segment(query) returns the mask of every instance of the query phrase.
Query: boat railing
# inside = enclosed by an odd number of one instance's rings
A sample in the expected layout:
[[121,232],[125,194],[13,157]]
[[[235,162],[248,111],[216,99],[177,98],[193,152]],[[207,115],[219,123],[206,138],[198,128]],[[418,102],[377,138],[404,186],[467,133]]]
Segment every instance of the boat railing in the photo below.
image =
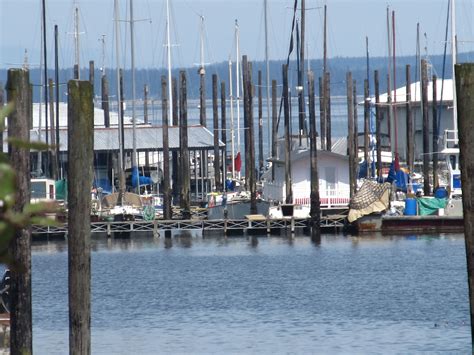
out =
[[444,148],[447,149],[459,148],[458,132],[457,130],[445,130],[444,133]]

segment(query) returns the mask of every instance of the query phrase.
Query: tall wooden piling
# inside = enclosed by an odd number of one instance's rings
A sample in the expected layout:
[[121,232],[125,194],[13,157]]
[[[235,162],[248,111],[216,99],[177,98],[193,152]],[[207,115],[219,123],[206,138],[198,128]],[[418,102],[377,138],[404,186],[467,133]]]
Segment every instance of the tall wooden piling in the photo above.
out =
[[382,145],[381,124],[382,118],[381,114],[380,103],[380,95],[379,78],[379,74],[378,69],[374,71],[375,100],[376,106],[375,105],[376,113],[376,141],[377,163],[377,176],[379,181],[383,180],[382,179]]
[[423,119],[423,168],[424,190],[424,195],[429,196],[431,192],[430,189],[430,183],[429,164],[430,158],[429,153],[429,122],[428,99],[428,82],[427,63],[425,59],[421,59],[421,73],[422,95]]
[[221,139],[225,146],[223,150],[222,167],[222,171],[223,189],[226,190],[227,170],[227,135],[226,112],[226,84],[223,80],[221,83]]
[[[60,126],[59,121],[59,117],[60,113],[59,108],[60,97],[59,86],[60,85],[59,80],[59,56],[58,33],[58,26],[56,25],[54,26],[55,50],[55,90],[56,122],[56,128],[55,133],[56,137],[55,141],[56,147],[56,165],[61,170],[60,153],[60,137],[59,130]],[[59,169],[57,173],[62,173]]]
[[68,160],[69,164],[68,203],[69,211],[68,216],[68,248],[69,292],[69,354],[91,354],[91,290],[90,217],[91,206],[90,191],[93,179],[94,112],[93,97],[93,88],[89,81],[70,80],[68,84]]
[[200,97],[200,125],[204,126],[205,127],[207,126],[206,117],[206,97],[205,76],[205,68],[201,65],[198,72],[200,76],[200,85],[199,89]]
[[163,150],[163,218],[166,220],[170,220],[172,217],[171,200],[170,181],[169,150],[169,143],[168,128],[169,124],[168,109],[168,103],[169,105],[168,97],[167,80],[165,75],[162,75],[161,78],[162,100],[162,128]]
[[80,73],[80,69],[78,65],[76,64],[74,64],[73,69],[73,78],[76,80],[80,79],[79,78]]
[[356,80],[353,80],[353,97],[352,101],[353,107],[353,119],[354,129],[353,133],[354,145],[353,150],[354,148],[355,176],[356,181],[357,181],[358,169],[359,169],[358,165],[359,145],[359,140],[358,135],[359,137],[358,125],[357,94],[357,85]]
[[433,180],[433,186],[435,189],[439,187],[438,166],[438,141],[439,135],[437,107],[437,76],[433,74],[432,83],[433,81],[432,111],[432,152],[433,150],[432,158]]
[[248,78],[248,64],[247,57],[245,54],[242,58],[242,67],[243,95],[244,122],[244,138],[245,160],[245,186],[246,190],[250,190],[249,183],[249,179],[250,171],[249,173],[250,161],[250,157],[249,152],[250,148],[249,144],[248,125],[248,118],[249,114],[248,101],[248,84],[247,86]]
[[[10,354],[32,354],[32,314],[31,281],[31,231],[28,227],[16,231],[14,237],[10,242],[10,248],[13,258],[19,267],[11,270],[10,299],[11,304],[10,315]],[[21,69],[9,69],[7,76],[7,98],[9,103],[13,103],[15,109],[9,114],[8,125],[8,136],[28,142],[30,134],[29,127],[30,114],[32,105],[30,91],[29,71]],[[24,208],[30,201],[30,153],[29,149],[8,145],[11,166],[16,172],[16,184],[17,190],[15,198],[15,204],[13,208],[15,212],[22,212]]]
[[215,190],[221,192],[222,188],[220,176],[220,168],[219,145],[219,126],[218,103],[217,74],[212,74],[212,93],[213,115],[213,123],[214,145],[214,159],[213,164],[214,170]]
[[[55,140],[56,136],[55,134],[56,130],[55,125],[54,99],[54,82],[50,77],[49,82],[49,107],[50,111],[49,115],[50,123],[50,141],[53,146],[57,144]],[[51,163],[51,176],[55,181],[58,177],[58,167],[55,146],[50,151],[48,148],[49,153],[51,157],[50,161]]]
[[[272,144],[271,154],[272,158],[276,158],[277,156],[277,116],[277,82],[276,80],[272,80],[272,138],[271,136],[272,142],[271,140]],[[276,164],[272,163],[272,181],[276,180],[275,179],[275,165]]]
[[94,87],[95,75],[94,62],[95,61],[91,60],[89,62],[89,81],[91,84],[93,88],[93,94],[94,92]]
[[323,81],[323,78],[319,77],[319,96],[320,118],[320,144],[321,150],[326,150],[326,117],[325,96]]
[[264,164],[263,151],[263,119],[262,86],[262,72],[260,69],[258,72],[258,149],[259,153],[258,162],[258,178],[263,171]]
[[370,171],[371,167],[369,161],[369,149],[370,149],[369,145],[370,125],[370,121],[369,90],[368,80],[366,78],[364,81],[364,158],[366,165],[366,173],[365,177],[368,178],[370,177]]
[[312,239],[319,239],[321,234],[320,227],[320,206],[319,183],[317,160],[317,144],[316,123],[315,100],[315,96],[314,75],[313,71],[308,71],[308,85],[309,107],[310,133],[310,163],[311,185],[310,200],[311,206],[310,213],[312,224]]
[[110,114],[109,93],[109,84],[107,76],[104,73],[101,78],[101,84],[102,108],[104,112],[104,126],[106,127],[110,127]]
[[149,87],[146,83],[144,86],[144,123],[147,124],[149,123],[148,110],[148,103]]
[[394,148],[392,144],[393,140],[392,139],[392,113],[393,109],[392,104],[392,89],[390,85],[390,74],[387,74],[387,126],[387,133],[389,141],[389,144],[392,152],[394,152]]
[[[124,127],[124,113],[125,109],[124,104],[124,95],[123,74],[123,69],[119,69],[119,92],[120,94],[118,99],[121,107],[119,120],[119,124],[123,127]],[[123,148],[121,149],[124,149],[125,145],[125,138],[124,131],[125,131],[122,127],[121,134],[121,143]],[[122,168],[124,172],[126,168],[125,161],[125,151],[122,158]]]
[[325,82],[324,86],[325,94],[325,104],[326,108],[325,109],[326,115],[325,120],[326,118],[326,150],[331,151],[332,147],[332,139],[331,116],[331,101],[330,78],[330,72],[326,72],[325,75]]
[[[172,182],[173,180],[172,189],[172,194],[175,200],[175,204],[177,204],[176,200],[180,199],[179,198],[179,193],[180,188],[179,183],[179,175],[178,171],[179,153],[176,151],[172,151]],[[172,88],[172,99],[170,103],[172,106],[173,117],[169,117],[169,120],[172,120],[172,125],[176,127],[179,126],[179,120],[178,115],[179,111],[178,106],[178,86],[177,81],[175,77],[173,77],[171,82]]]
[[183,211],[183,219],[190,219],[191,215],[190,210],[190,168],[188,144],[187,110],[187,80],[185,71],[180,71],[180,123],[180,169],[182,178],[181,182],[180,201],[180,206]]
[[413,173],[414,169],[414,125],[412,112],[411,107],[412,107],[411,100],[411,68],[409,64],[406,67],[406,143],[407,141],[406,157],[407,165],[410,173]]
[[285,187],[285,192],[286,196],[285,201],[287,203],[293,203],[292,188],[291,169],[290,152],[291,148],[290,125],[290,118],[288,90],[288,66],[284,63],[282,69],[283,81],[283,90],[282,94],[284,107],[284,115],[285,137]]
[[357,178],[356,173],[356,166],[355,147],[355,143],[354,139],[355,135],[354,130],[354,107],[353,102],[354,98],[353,91],[353,86],[352,73],[348,72],[346,75],[347,95],[348,129],[348,144],[349,166],[349,175],[350,195],[351,199],[355,194],[356,190],[356,182]]
[[460,155],[462,193],[464,224],[465,244],[467,264],[470,308],[471,340],[472,347],[474,348],[474,181],[472,178],[474,175],[474,146],[472,143],[474,139],[474,120],[472,120],[472,114],[474,111],[474,63],[467,64],[459,64],[455,66],[456,91],[457,101],[457,118]]

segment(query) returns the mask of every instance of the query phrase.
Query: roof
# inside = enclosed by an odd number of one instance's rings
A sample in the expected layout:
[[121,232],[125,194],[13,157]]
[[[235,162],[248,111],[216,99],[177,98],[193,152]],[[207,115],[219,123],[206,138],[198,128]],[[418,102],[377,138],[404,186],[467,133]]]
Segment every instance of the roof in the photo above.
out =
[[[136,127],[136,148],[139,151],[154,150],[163,150],[162,131],[162,127],[154,127],[148,126],[140,126]],[[191,150],[209,150],[214,148],[214,136],[207,128],[199,125],[200,126],[188,126],[188,148]],[[118,135],[118,127],[106,128],[95,128],[94,130],[94,151],[110,151],[119,150]],[[179,150],[179,127],[173,126],[168,129],[170,150]],[[125,127],[124,132],[124,150],[133,150],[132,138],[133,134],[132,127]],[[61,127],[60,132],[60,151],[67,151],[67,129]],[[39,141],[38,129],[30,130],[30,141]],[[41,136],[43,143],[45,140],[44,131]],[[219,140],[219,146],[224,147],[223,143]],[[7,150],[6,143],[3,151]]]
[[[453,102],[453,79],[437,79],[436,83],[437,91],[437,102]],[[410,84],[411,96],[411,102],[421,102],[421,96],[420,81]],[[397,102],[404,103],[406,102],[406,86],[402,86],[395,91]],[[428,101],[432,103],[433,95],[433,82],[429,80],[428,87]],[[385,93],[379,96],[379,101],[382,103],[386,103],[389,94]],[[370,103],[375,104],[375,99],[373,96]],[[393,90],[391,92],[392,97],[392,101],[394,101]],[[442,100],[441,99],[441,91],[443,91]]]

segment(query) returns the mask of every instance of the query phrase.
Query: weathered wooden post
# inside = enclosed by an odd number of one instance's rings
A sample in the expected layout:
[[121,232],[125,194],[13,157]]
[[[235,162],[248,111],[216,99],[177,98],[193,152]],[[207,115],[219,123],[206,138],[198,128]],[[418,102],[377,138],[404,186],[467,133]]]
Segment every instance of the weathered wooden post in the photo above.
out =
[[213,164],[214,170],[215,190],[221,192],[222,188],[220,176],[220,168],[219,145],[219,128],[218,105],[217,78],[217,74],[212,74],[212,92],[213,114],[213,123],[214,145],[214,159]]
[[407,144],[406,157],[407,165],[410,173],[413,173],[414,167],[414,132],[413,117],[411,109],[411,72],[411,68],[409,64],[406,67],[406,140]]
[[348,143],[349,165],[349,176],[350,198],[354,197],[356,190],[356,166],[355,147],[355,143],[354,139],[355,135],[354,130],[354,108],[353,101],[354,97],[353,92],[353,86],[352,73],[348,72],[346,75],[347,95],[348,126]]
[[[172,151],[172,182],[173,180],[172,189],[172,195],[175,200],[175,204],[177,204],[176,200],[179,199],[179,193],[180,189],[179,182],[179,175],[178,171],[179,153],[176,151]],[[171,83],[172,87],[172,102],[168,103],[171,104],[173,109],[173,117],[168,118],[172,120],[172,124],[175,128],[179,126],[179,122],[178,113],[179,113],[178,106],[178,86],[177,81],[174,76]]]
[[244,138],[245,160],[245,186],[246,190],[250,190],[249,181],[250,173],[249,169],[251,165],[250,162],[250,152],[248,122],[249,111],[248,102],[249,102],[248,97],[248,79],[248,64],[247,55],[243,55],[241,63],[242,67],[243,95],[244,122]]
[[[223,80],[221,83],[221,139],[225,146],[223,150],[222,166],[223,178],[222,176],[223,182],[223,189],[226,190],[227,170],[227,140],[226,107],[226,84]],[[196,188],[197,186],[197,179],[196,181]]]
[[[277,80],[272,80],[272,138],[271,136],[272,142],[272,147],[271,154],[272,158],[276,158],[277,154],[277,146],[278,142],[277,135]],[[272,181],[276,180],[275,179],[275,165],[276,164],[272,163]]]
[[456,85],[458,129],[460,153],[461,178],[464,222],[465,246],[466,250],[470,307],[471,341],[474,348],[474,181],[472,178],[474,175],[474,146],[472,143],[474,139],[474,120],[471,118],[474,111],[474,63],[467,64],[459,64],[455,66],[455,73]]
[[357,98],[357,87],[356,80],[353,80],[353,97],[352,101],[353,107],[353,116],[354,132],[353,130],[354,138],[354,148],[353,146],[354,152],[354,163],[355,181],[357,181],[357,177],[359,168],[358,166],[359,144],[359,140],[358,135],[359,137],[358,126],[358,121]]
[[264,164],[263,151],[263,121],[262,88],[262,72],[260,69],[258,72],[258,147],[259,151],[258,164],[258,178],[263,171]]
[[104,126],[106,127],[110,127],[110,115],[109,94],[109,84],[107,76],[104,73],[101,78],[101,85],[102,91],[101,89],[102,99],[102,108],[104,111]]
[[[16,230],[14,238],[10,242],[11,253],[18,267],[11,270],[11,286],[10,293],[11,299],[10,320],[10,354],[32,354],[32,314],[31,281],[31,232],[29,228]],[[29,124],[32,103],[30,92],[29,71],[21,69],[9,69],[7,76],[7,98],[9,103],[13,103],[14,109],[8,116],[8,137],[28,142],[30,137]],[[16,184],[17,190],[14,209],[15,212],[22,212],[24,208],[30,201],[30,150],[11,145],[9,145],[9,154],[12,167],[16,173]]]
[[95,75],[94,62],[95,61],[91,60],[89,62],[89,82],[91,83],[93,90],[93,95],[94,93],[94,87]]
[[289,98],[288,95],[288,67],[285,63],[282,68],[283,80],[283,90],[282,94],[284,107],[284,115],[285,137],[285,175],[286,195],[285,202],[289,204],[293,202],[292,189],[291,169],[290,152],[291,147],[290,126]]
[[431,191],[430,190],[429,167],[429,128],[428,95],[428,82],[427,63],[425,59],[421,59],[421,73],[422,95],[423,119],[423,168],[424,190],[424,196],[429,196]]
[[392,89],[390,85],[390,74],[387,74],[387,112],[386,110],[387,118],[387,131],[389,142],[390,147],[392,152],[394,152],[394,148],[392,144],[393,140],[392,139],[392,128],[391,130],[392,124],[391,125],[392,119],[392,109],[393,111],[392,102]]
[[320,118],[320,144],[321,150],[326,150],[326,116],[325,95],[324,86],[323,82],[323,78],[319,77],[319,96]]
[[365,177],[368,178],[370,177],[370,171],[371,167],[369,163],[369,140],[370,130],[369,125],[370,121],[369,90],[368,80],[366,78],[364,81],[364,158],[366,165],[366,173]]
[[180,129],[180,169],[182,173],[180,197],[180,206],[183,211],[183,219],[191,219],[190,202],[190,178],[188,140],[187,113],[187,83],[185,71],[180,71]]
[[325,75],[325,87],[324,85],[325,93],[325,103],[326,109],[325,107],[326,117],[326,149],[331,152],[332,146],[332,139],[331,116],[331,101],[330,78],[330,72],[326,72]]
[[[119,93],[118,104],[119,104],[121,108],[120,113],[120,117],[118,117],[119,123],[123,128],[124,126],[124,99],[125,101],[124,95],[123,74],[123,69],[119,69]],[[123,149],[124,149],[125,145],[125,138],[124,129],[122,129],[121,132],[121,142]],[[126,168],[125,161],[125,154],[126,156],[125,150],[123,153],[122,160],[122,169],[124,172]],[[122,174],[122,178],[125,179],[124,174]]]
[[[50,122],[50,141],[53,146],[57,144],[55,140],[56,135],[55,134],[56,130],[55,125],[54,99],[54,84],[52,79],[49,79],[49,100],[50,100],[49,104],[50,112],[49,116]],[[56,149],[54,148],[50,150],[51,160],[50,158],[51,163],[51,167],[52,177],[55,181],[58,177],[58,167],[56,153]]]
[[437,102],[437,76],[433,74],[433,80],[432,78],[433,83],[432,112],[432,128],[433,132],[432,139],[432,149],[433,153],[432,158],[433,180],[433,185],[434,189],[439,188],[438,165],[438,139],[439,135],[438,131],[439,131],[438,125]]
[[248,137],[249,141],[249,163],[250,161],[249,171],[250,205],[250,214],[257,214],[256,188],[255,159],[255,147],[254,132],[253,105],[254,87],[252,83],[252,65],[250,62],[247,69],[248,71],[247,79],[248,77],[248,81],[247,83],[248,87],[247,91],[248,91],[247,97],[248,103],[248,110],[247,129],[249,133]]
[[69,287],[69,346],[70,354],[91,354],[91,290],[90,217],[91,204],[90,191],[93,179],[94,112],[93,97],[93,86],[87,81],[70,80],[68,84],[68,160],[69,164],[68,203],[69,208],[68,219],[68,253]]
[[162,100],[162,128],[163,150],[163,219],[168,220],[172,219],[171,200],[170,182],[169,165],[169,153],[168,120],[169,122],[168,113],[168,104],[167,83],[166,76],[162,74],[161,78]]
[[144,123],[147,124],[149,123],[148,112],[148,103],[149,87],[146,83],[144,86]]
[[378,70],[374,70],[374,78],[376,110],[376,140],[377,162],[377,176],[379,181],[383,180],[382,179],[382,144],[381,125],[382,115],[381,117],[380,100],[379,75]]
[[[58,30],[58,26],[56,25],[54,26],[55,50],[55,90],[56,122],[56,129],[55,133],[56,137],[55,141],[56,147],[56,165],[58,168],[58,174],[63,175],[61,174],[60,147],[60,139],[59,128],[60,130],[59,117],[60,113],[59,106],[60,99],[59,86],[60,85],[59,80],[59,59]],[[62,177],[61,175],[57,177]]]
[[310,133],[310,159],[311,189],[310,198],[311,206],[310,213],[312,225],[311,224],[312,240],[320,240],[321,235],[320,226],[320,205],[319,184],[317,160],[317,144],[316,123],[315,102],[315,98],[314,75],[313,71],[308,71],[308,85],[309,107]]

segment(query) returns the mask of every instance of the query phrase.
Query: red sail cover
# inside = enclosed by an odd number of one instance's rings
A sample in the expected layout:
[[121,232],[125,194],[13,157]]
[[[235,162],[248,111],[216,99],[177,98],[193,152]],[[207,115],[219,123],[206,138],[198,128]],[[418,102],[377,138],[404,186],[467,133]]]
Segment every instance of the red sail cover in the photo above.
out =
[[242,164],[240,152],[238,152],[234,160],[234,167],[235,171],[240,172],[241,170],[241,166]]

